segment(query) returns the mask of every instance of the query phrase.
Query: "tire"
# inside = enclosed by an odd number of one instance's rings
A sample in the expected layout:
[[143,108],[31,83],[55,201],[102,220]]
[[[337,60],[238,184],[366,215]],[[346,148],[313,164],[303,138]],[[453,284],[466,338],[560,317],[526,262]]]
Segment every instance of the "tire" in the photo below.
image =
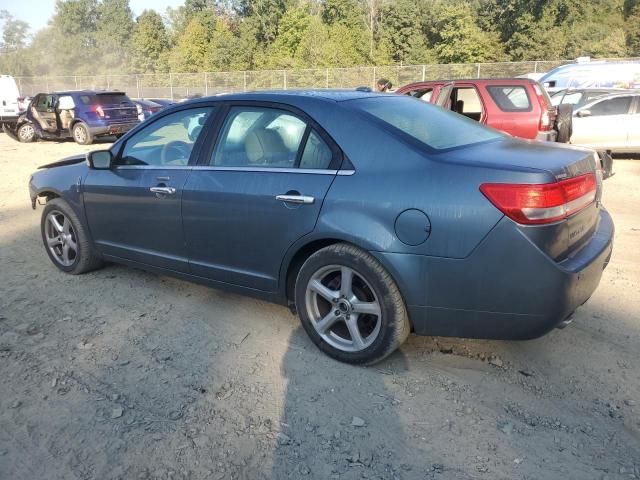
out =
[[36,139],[36,135],[34,127],[31,123],[24,123],[16,130],[16,135],[19,141],[23,143],[31,143]]
[[603,179],[607,179],[613,175],[613,158],[610,152],[602,151],[604,152],[598,152],[598,154],[601,164]]
[[72,135],[77,144],[84,145],[89,145],[93,142],[93,137],[90,132],[87,126],[83,122],[79,122],[73,125],[72,131]]
[[[323,248],[312,255],[304,262],[297,276],[295,287],[295,303],[302,325],[316,346],[327,355],[339,361],[352,364],[369,365],[380,361],[396,350],[409,337],[410,325],[404,301],[394,280],[379,262],[368,253],[352,245],[340,243]],[[354,327],[358,334],[353,335]],[[346,282],[350,277],[352,282]]]
[[[73,210],[65,201],[58,197],[47,202],[42,214],[41,223],[41,235],[45,249],[54,265],[64,272],[76,275],[88,272],[101,267],[103,262],[100,256],[95,250],[88,236],[86,229]],[[66,258],[64,252],[65,244],[68,246]],[[57,220],[57,225],[51,218]]]
[[569,104],[560,104],[557,108],[557,114],[555,126],[557,133],[556,141],[560,143],[567,143],[570,141],[572,133],[572,126],[573,106]]

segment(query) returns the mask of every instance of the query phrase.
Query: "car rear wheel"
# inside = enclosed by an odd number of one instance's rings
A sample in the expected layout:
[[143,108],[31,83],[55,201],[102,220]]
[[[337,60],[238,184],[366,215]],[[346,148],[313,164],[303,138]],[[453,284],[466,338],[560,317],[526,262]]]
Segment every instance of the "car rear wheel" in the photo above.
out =
[[17,132],[17,136],[20,142],[27,143],[35,141],[35,130],[32,124],[28,123],[24,123],[18,128]]
[[61,199],[57,198],[49,201],[43,211],[41,222],[41,232],[44,245],[48,255],[56,267],[65,272],[73,274],[81,274],[99,268],[102,264],[102,259],[93,248],[85,229],[75,213],[67,203]]
[[335,244],[320,250],[308,258],[301,268],[296,281],[295,292],[296,307],[303,326],[312,340],[323,352],[340,361],[355,364],[372,364],[378,362],[397,349],[406,339],[410,330],[409,321],[404,302],[395,282],[379,262],[367,252],[349,244]]
[[88,145],[92,143],[93,139],[91,134],[87,126],[81,122],[77,122],[73,127],[72,131],[74,140],[81,145]]

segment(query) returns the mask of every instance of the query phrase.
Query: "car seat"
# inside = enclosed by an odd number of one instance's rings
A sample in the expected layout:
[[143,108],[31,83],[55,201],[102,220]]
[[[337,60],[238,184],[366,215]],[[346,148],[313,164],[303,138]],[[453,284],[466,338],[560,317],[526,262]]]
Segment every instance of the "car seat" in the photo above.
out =
[[249,132],[245,139],[245,151],[249,163],[254,165],[258,164],[268,166],[272,165],[275,166],[286,167],[290,163],[290,153],[280,135],[276,130],[265,128],[259,128]]

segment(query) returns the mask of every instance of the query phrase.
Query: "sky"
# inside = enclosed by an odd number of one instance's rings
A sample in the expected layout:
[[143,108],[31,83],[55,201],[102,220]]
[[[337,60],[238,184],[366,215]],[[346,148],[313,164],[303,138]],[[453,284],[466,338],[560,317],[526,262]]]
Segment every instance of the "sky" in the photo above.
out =
[[[26,21],[31,27],[31,34],[46,26],[48,21],[53,14],[55,5],[55,0],[0,0],[0,10],[6,10],[16,18]],[[144,9],[154,9],[159,13],[163,14],[168,6],[176,7],[183,4],[185,0],[129,0],[130,6],[133,11],[135,16],[139,15]],[[0,25],[0,32],[2,30]]]

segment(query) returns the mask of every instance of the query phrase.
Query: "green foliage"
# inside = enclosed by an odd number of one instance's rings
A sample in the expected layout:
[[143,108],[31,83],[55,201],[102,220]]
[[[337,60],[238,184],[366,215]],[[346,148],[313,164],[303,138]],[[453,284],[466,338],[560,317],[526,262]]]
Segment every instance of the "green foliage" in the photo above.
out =
[[47,27],[29,36],[28,25],[1,11],[2,37],[0,48],[0,70],[18,75],[39,74],[76,74],[194,72],[265,69],[299,69],[380,65],[569,59],[586,55],[595,57],[640,56],[640,0],[472,0],[467,2],[460,0],[183,0],[183,5],[167,9],[164,18],[153,10],[146,10],[134,21],[128,0],[56,0],[54,14]]
[[165,26],[159,14],[152,10],[146,10],[137,18],[135,27],[130,44],[132,53],[131,69],[137,73],[150,73],[167,71],[166,58],[169,46],[169,41]]

